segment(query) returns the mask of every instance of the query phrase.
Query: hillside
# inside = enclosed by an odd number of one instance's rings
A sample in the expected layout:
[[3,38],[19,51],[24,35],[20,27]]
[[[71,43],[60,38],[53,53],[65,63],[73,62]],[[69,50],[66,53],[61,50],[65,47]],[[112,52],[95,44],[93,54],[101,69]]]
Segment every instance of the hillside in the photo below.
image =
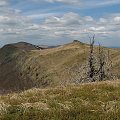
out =
[[[89,49],[89,45],[76,41],[73,42],[65,45],[47,49],[39,49],[35,47],[35,46],[28,43],[19,43],[7,45],[0,49],[0,88],[1,92],[3,91],[7,91],[28,89],[34,87],[34,86],[42,88],[46,87],[50,87],[59,85],[63,85],[67,84],[76,83],[75,79],[72,79],[76,76],[70,73],[72,68],[77,67],[75,66],[79,67],[82,63],[84,63],[87,57]],[[114,67],[114,72],[118,73],[119,75],[120,71],[120,49],[110,49],[110,52]]]
[[58,87],[46,89],[33,89],[29,90],[19,93],[14,93],[2,96],[0,96],[0,120],[120,120],[120,80],[115,80],[117,81],[98,82],[86,84],[79,85],[75,86],[76,85],[71,85],[64,87]]

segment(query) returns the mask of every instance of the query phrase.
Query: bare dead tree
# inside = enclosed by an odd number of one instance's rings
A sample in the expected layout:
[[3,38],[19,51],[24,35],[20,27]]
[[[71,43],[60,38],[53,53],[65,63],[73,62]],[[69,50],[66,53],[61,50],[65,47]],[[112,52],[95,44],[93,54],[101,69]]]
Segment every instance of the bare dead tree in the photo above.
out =
[[95,68],[95,64],[96,60],[95,62],[94,50],[95,36],[95,34],[92,38],[90,37],[89,36],[90,40],[90,48],[88,62],[88,70],[87,74],[89,75],[87,75],[89,79],[90,77],[90,79],[93,83],[95,81],[95,77],[94,77],[96,73],[95,74],[96,70]]
[[113,66],[112,65],[112,59],[111,59],[109,50],[106,49],[99,44],[98,50],[99,51],[95,53],[94,48],[95,37],[93,35],[92,42],[90,44],[90,50],[88,62],[89,63],[88,70],[89,68],[88,75],[88,79],[91,79],[92,82],[97,81],[102,81],[108,79],[114,79],[115,77],[112,71]]
[[88,59],[87,57],[86,62],[81,65],[75,64],[73,64],[73,65],[69,71],[69,75],[71,79],[71,81],[73,81],[77,83],[77,84],[83,82],[91,82],[107,80],[109,79],[109,80],[114,78],[112,71],[112,61],[110,55],[111,57],[109,50],[107,50],[107,48],[102,47],[99,43],[99,47],[95,47],[95,34],[93,37],[89,37],[90,41],[89,50]]
[[105,76],[106,78],[105,67],[106,63],[104,51],[100,44],[99,45],[99,49],[98,54],[99,54],[98,58],[99,64],[98,62],[99,66],[98,73],[97,73],[99,77],[100,82],[101,81],[104,80]]

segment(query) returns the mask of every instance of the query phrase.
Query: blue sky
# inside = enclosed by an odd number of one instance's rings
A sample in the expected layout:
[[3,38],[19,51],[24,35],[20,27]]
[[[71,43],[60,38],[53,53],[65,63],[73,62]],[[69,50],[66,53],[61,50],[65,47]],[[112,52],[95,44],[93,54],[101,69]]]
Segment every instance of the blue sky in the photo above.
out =
[[96,35],[96,43],[100,42],[102,44],[106,46],[120,46],[120,0],[0,0],[0,46],[2,46],[6,44],[11,43],[22,41],[31,42],[29,43],[38,44],[42,44],[53,45],[64,44],[72,41],[75,39],[77,39],[83,42],[89,42],[89,36]]

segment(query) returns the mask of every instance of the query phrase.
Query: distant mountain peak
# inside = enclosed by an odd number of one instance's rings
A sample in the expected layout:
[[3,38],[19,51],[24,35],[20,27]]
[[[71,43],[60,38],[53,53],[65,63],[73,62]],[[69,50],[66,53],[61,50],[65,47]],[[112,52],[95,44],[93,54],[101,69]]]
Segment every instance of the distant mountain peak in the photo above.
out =
[[73,40],[73,43],[79,42],[80,44],[80,41],[78,40]]
[[1,48],[3,50],[10,50],[14,49],[19,50],[23,50],[27,51],[32,50],[39,50],[37,49],[41,50],[39,49],[45,49],[45,48],[40,46],[34,45],[30,43],[24,42],[21,41],[21,42],[9,44],[6,45]]
[[72,40],[74,41],[70,44],[77,45],[88,45],[78,40]]

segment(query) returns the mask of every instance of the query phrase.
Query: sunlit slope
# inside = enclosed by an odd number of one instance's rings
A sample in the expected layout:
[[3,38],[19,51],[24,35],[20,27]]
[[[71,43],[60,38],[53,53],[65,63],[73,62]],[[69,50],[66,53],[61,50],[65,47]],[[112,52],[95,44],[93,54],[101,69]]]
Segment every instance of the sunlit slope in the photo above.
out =
[[[13,47],[8,50],[7,49],[1,50],[0,55],[0,59],[1,63],[0,68],[0,79],[1,85],[0,83],[0,88],[9,89],[27,89],[36,86],[43,88],[44,87],[68,84],[76,82],[71,78],[70,73],[70,68],[71,68],[75,66],[79,66],[83,63],[84,63],[88,55],[89,49],[89,45],[77,41],[73,41],[75,42],[68,44],[54,48],[47,49],[43,50],[22,50],[17,47]],[[118,49],[110,49],[110,53],[112,58],[113,58],[114,70],[115,71],[119,73],[120,71],[120,50]]]

